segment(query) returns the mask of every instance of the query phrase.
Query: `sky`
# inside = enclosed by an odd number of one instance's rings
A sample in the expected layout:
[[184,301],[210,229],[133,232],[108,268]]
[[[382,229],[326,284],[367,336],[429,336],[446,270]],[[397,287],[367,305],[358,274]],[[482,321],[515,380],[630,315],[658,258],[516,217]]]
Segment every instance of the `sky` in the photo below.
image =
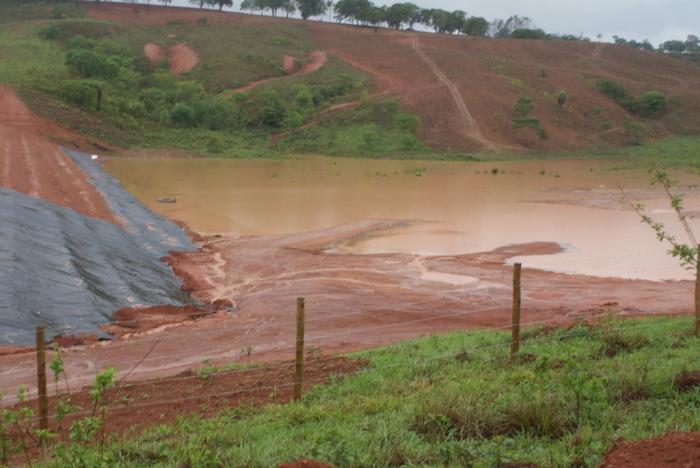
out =
[[[411,1],[423,8],[440,8],[448,10],[464,10],[471,16],[482,16],[490,20],[498,18],[506,18],[512,15],[527,16],[533,19],[536,25],[550,33],[573,34],[583,34],[593,39],[600,33],[605,40],[611,40],[613,35],[639,40],[649,39],[655,46],[669,39],[684,39],[690,34],[700,35],[700,0],[373,0],[377,5],[388,4],[400,1]],[[187,5],[187,0],[174,0],[172,4]],[[238,10],[241,0],[234,0],[234,10]]]

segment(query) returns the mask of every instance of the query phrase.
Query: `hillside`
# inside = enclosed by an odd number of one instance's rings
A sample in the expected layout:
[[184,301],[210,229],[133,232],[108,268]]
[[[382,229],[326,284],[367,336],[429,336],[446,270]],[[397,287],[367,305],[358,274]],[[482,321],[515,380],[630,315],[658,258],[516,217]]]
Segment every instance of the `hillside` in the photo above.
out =
[[[498,39],[480,39],[446,35],[392,31],[315,22],[193,10],[155,7],[133,9],[126,5],[87,5],[88,15],[98,19],[135,24],[164,25],[189,25],[206,20],[208,25],[276,30],[280,28],[302,28],[315,48],[324,51],[371,77],[374,87],[372,93],[375,98],[392,97],[421,118],[420,139],[433,148],[476,151],[490,150],[515,151],[531,148],[557,150],[604,147],[635,143],[642,137],[658,138],[676,134],[697,133],[700,129],[700,69],[684,62],[620,45],[565,41]],[[657,89],[670,100],[670,109],[659,119],[641,119],[634,116],[596,89],[596,81],[611,80],[624,86],[631,96]],[[541,132],[528,127],[514,128],[513,107],[520,96],[530,96],[534,106],[531,115],[539,119]],[[562,108],[557,105],[557,95],[561,90],[568,95]],[[633,126],[630,122],[640,123],[643,127]]]
[[[620,45],[556,40],[481,39],[451,35],[408,32],[185,8],[107,3],[61,4],[34,2],[31,7],[5,1],[0,41],[3,53],[0,83],[12,86],[34,113],[81,133],[103,147],[153,151],[168,148],[196,154],[229,157],[264,157],[303,153],[345,156],[429,158],[478,153],[556,152],[586,150],[604,151],[672,136],[694,136],[700,131],[700,69],[689,63]],[[69,56],[94,55],[109,66],[98,76],[67,63]],[[663,107],[651,118],[638,111],[638,100],[649,91],[660,91]],[[598,90],[601,80],[624,98]]]

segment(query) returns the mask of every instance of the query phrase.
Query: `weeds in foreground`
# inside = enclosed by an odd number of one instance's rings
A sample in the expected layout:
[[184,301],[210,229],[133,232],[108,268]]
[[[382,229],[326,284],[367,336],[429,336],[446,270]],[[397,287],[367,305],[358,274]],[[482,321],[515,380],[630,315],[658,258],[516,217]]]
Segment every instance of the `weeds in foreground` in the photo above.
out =
[[[697,338],[688,335],[688,317],[620,321],[610,318],[599,325],[580,324],[571,328],[534,331],[522,345],[527,359],[509,362],[506,334],[494,332],[455,333],[427,338],[355,355],[369,360],[368,368],[351,377],[331,379],[331,385],[314,387],[299,403],[275,404],[276,388],[270,392],[270,404],[264,408],[235,408],[216,418],[183,418],[171,425],[154,428],[139,437],[106,443],[102,456],[98,444],[75,444],[70,449],[87,460],[117,460],[124,464],[254,465],[267,466],[309,457],[341,466],[454,465],[491,466],[519,463],[545,466],[598,465],[604,452],[620,437],[637,439],[657,436],[669,430],[700,430],[700,388],[690,384],[696,364]],[[57,466],[71,459],[56,455]],[[679,379],[682,372],[692,377]]]

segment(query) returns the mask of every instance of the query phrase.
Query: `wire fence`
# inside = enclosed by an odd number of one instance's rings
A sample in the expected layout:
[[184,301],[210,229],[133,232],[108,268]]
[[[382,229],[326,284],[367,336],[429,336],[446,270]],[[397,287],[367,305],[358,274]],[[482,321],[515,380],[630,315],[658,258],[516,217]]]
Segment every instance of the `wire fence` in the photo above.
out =
[[[446,299],[459,303],[464,297],[449,297],[450,291],[437,293],[431,298],[424,301],[408,304],[409,313],[422,315],[420,317],[398,320],[388,323],[381,323],[329,332],[314,330],[303,338],[310,349],[317,344],[355,335],[360,335],[370,332],[398,330],[433,321],[445,321],[467,316],[482,315],[510,310],[512,304],[504,297],[501,304],[440,314],[436,312],[426,317],[424,307]],[[187,375],[168,376],[147,380],[127,380],[135,371],[151,362],[166,359],[174,361],[180,358],[193,358],[190,351],[153,355],[164,337],[162,333],[152,337],[139,340],[140,345],[148,347],[144,354],[129,361],[120,361],[122,374],[117,381],[118,387],[128,382],[130,389],[136,389],[145,385],[169,385],[203,378],[196,372],[197,366],[206,366],[208,359],[222,360],[231,355],[235,346],[228,352],[217,351],[211,356],[198,356],[198,362],[188,366],[195,371]],[[290,380],[288,384],[266,386],[259,385],[213,394],[209,393],[178,398],[112,406],[113,409],[135,408],[214,398],[225,398],[241,394],[292,387],[296,384]],[[346,312],[311,317],[304,322],[311,324],[361,316],[369,316],[381,312],[398,312],[396,307],[359,308]],[[212,368],[215,373],[234,372],[240,375],[292,368],[293,362],[275,362],[228,370]],[[272,348],[278,353],[289,350],[290,354],[300,344],[290,334],[290,338],[254,343],[256,349]],[[541,320],[524,321],[518,324],[524,327],[547,326],[553,327],[573,321],[569,315],[561,315]],[[333,362],[339,358],[333,355],[309,356],[308,349],[303,364],[309,366]],[[404,364],[381,367],[372,366],[373,371],[393,367],[414,365],[418,363],[454,357],[454,352],[443,355],[414,360]],[[550,339],[560,339],[588,332],[579,331],[570,333],[537,336],[527,341],[536,341]],[[504,341],[464,350],[470,352],[499,347],[506,347],[508,343]],[[10,396],[0,400],[1,405],[15,405],[21,402],[19,396]],[[525,297],[528,307],[539,304],[551,307],[551,302]],[[512,330],[514,323],[501,326],[489,326],[480,328],[493,331]],[[402,342],[381,346],[387,352],[407,345]],[[328,381],[328,376],[304,382],[307,385]],[[97,373],[101,366],[97,361],[87,359]],[[291,314],[289,318],[280,319],[281,323],[292,325],[294,320]],[[503,269],[500,279],[509,273],[510,269]],[[645,328],[653,325],[640,325],[632,328]],[[78,417],[86,413],[75,413],[71,417]],[[26,396],[31,397],[37,392],[33,390]],[[621,255],[616,258],[625,258],[632,255]]]
[[[193,401],[228,399],[241,395],[264,392],[278,392],[282,390],[292,388],[295,384],[291,378],[293,362],[285,362],[220,372],[221,375],[234,377],[247,372],[256,372],[269,369],[290,368],[290,379],[289,383],[270,385],[261,384],[217,393],[210,392],[183,397],[160,399],[124,404],[114,404],[109,406],[110,411],[135,410],[156,406],[164,406],[175,405]],[[457,357],[454,350],[442,354],[426,357],[409,358],[404,362],[382,365],[374,365],[370,363],[356,373],[344,377],[350,378],[354,375],[360,375],[364,372],[379,373],[387,370],[396,369],[410,370],[415,367],[448,359],[452,360]],[[544,334],[525,338],[524,343],[536,343],[540,344],[547,341],[558,341],[582,337],[591,336],[591,331],[587,329],[572,329],[562,333],[554,334]],[[168,384],[179,381],[196,379],[203,382],[207,379],[197,375],[175,377],[130,383],[128,389],[133,390],[140,386],[159,385]],[[502,339],[495,342],[461,349],[460,352],[473,354],[489,350],[501,349],[507,351],[510,344],[510,339]],[[325,356],[305,359],[305,364],[310,365],[338,360],[337,356]],[[306,387],[327,383],[331,380],[331,375],[324,376],[304,381]],[[659,326],[653,323],[624,326],[626,331],[647,329]],[[557,318],[539,321],[522,323],[527,326],[556,324]],[[79,418],[93,415],[93,410],[84,410],[70,414],[70,418]],[[385,352],[391,352],[397,348],[411,346],[404,342],[380,348]],[[509,329],[511,325],[497,327],[491,327],[486,330],[498,332]],[[24,420],[30,423],[39,423],[39,417]]]

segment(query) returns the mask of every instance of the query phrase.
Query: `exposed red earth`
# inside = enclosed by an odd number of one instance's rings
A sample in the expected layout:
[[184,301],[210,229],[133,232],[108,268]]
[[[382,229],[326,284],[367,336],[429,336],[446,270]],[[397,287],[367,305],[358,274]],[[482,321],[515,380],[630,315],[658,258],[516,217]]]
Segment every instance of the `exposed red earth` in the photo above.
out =
[[165,57],[162,47],[158,45],[153,43],[149,43],[144,46],[144,54],[151,64],[152,65],[156,65],[162,61]]
[[184,73],[192,69],[199,62],[199,58],[195,51],[185,44],[178,44],[168,48],[167,55],[170,71],[176,76]]
[[272,81],[283,79],[287,76],[300,75],[305,75],[314,72],[323,66],[327,60],[327,54],[322,51],[314,51],[309,54],[309,58],[302,66],[295,70],[295,60],[293,57],[285,55],[283,58],[283,67],[289,74],[285,76],[265,79],[251,82],[244,86],[231,90],[226,91],[227,94],[234,93],[240,93],[249,91],[259,86]]
[[[397,254],[367,255],[339,254],[326,251],[326,247],[397,226],[397,221],[369,220],[324,230],[276,237],[227,237],[201,242],[201,252],[172,254],[169,261],[195,299],[234,308],[235,312],[218,312],[181,323],[162,323],[130,315],[149,327],[131,330],[119,340],[65,350],[66,370],[75,386],[85,385],[93,379],[95,371],[112,364],[124,375],[131,370],[130,381],[176,374],[206,360],[217,363],[246,360],[257,362],[291,358],[294,354],[295,332],[295,301],[298,296],[306,297],[306,341],[308,348],[319,348],[324,355],[387,345],[418,336],[454,330],[509,327],[511,314],[511,268],[503,263],[510,257],[529,254],[552,254],[560,251],[558,244],[538,243],[504,247],[490,252],[456,256],[423,257]],[[523,275],[523,324],[566,325],[580,318],[604,316],[613,311],[626,318],[650,314],[688,314],[693,306],[692,282],[660,282],[579,276],[525,269]],[[3,389],[35,382],[34,353],[0,356]]]
[[153,43],[149,43],[144,46],[144,54],[152,65],[156,65],[164,60],[168,61],[169,68],[172,73],[177,76],[190,70],[196,66],[199,61],[199,57],[195,51],[185,44],[179,44],[171,46],[164,50],[161,46]]
[[[179,417],[190,415],[210,417],[235,407],[255,407],[290,401],[293,395],[294,362],[275,362],[264,366],[211,373],[188,371],[167,379],[155,379],[119,386],[106,392],[105,399],[110,402],[109,413],[106,422],[105,432],[110,435],[132,434],[150,426],[172,423]],[[366,365],[365,361],[326,357],[309,361],[305,367],[305,389],[315,385],[328,383],[331,379],[353,374]],[[77,409],[63,421],[60,430],[56,421],[51,418],[50,427],[60,440],[67,441],[70,422],[90,414],[92,409],[92,400],[89,391],[71,388],[70,403]],[[32,457],[38,459],[44,454],[39,444],[32,448]],[[49,397],[49,414],[55,414],[55,398]],[[16,455],[15,460],[17,464],[24,464],[24,456]],[[37,401],[26,403],[38,413]],[[303,466],[327,466],[323,465],[298,465]]]
[[694,468],[700,467],[700,432],[673,432],[654,439],[631,442],[625,441],[618,442],[606,456],[600,468],[635,468],[642,467],[669,468],[673,467]]
[[85,145],[83,139],[63,129],[32,114],[9,87],[0,86],[0,186],[12,189],[30,196],[37,197],[58,205],[74,209],[84,215],[112,222],[118,224],[102,197],[72,160],[61,151],[57,143],[49,138],[66,141],[73,146]]

